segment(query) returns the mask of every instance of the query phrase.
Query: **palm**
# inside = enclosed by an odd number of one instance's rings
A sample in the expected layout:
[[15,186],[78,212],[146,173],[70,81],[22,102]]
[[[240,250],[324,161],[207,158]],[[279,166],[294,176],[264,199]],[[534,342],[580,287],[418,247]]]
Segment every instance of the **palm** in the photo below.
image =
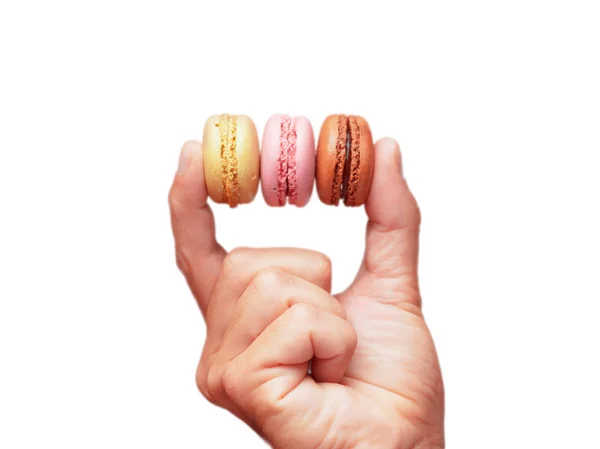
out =
[[[384,448],[413,447],[423,435],[429,434],[443,425],[443,384],[434,344],[418,305],[420,301],[416,277],[395,275],[387,279],[362,268],[356,281],[345,291],[335,296],[345,309],[347,319],[357,333],[358,345],[340,384],[328,383],[315,384],[310,377],[305,377],[305,366],[294,366],[288,368],[298,380],[304,378],[289,398],[289,408],[283,416],[290,417],[301,411],[308,401],[315,412],[306,417],[305,425],[300,427],[296,423],[278,433],[282,438],[275,447],[293,447],[293,443],[302,442],[303,447],[356,447]],[[393,245],[383,245],[388,250],[394,251]],[[386,258],[386,254],[371,255]]]
[[[404,447],[413,447],[423,435],[440,426],[443,418],[443,390],[440,371],[432,339],[420,313],[381,303],[381,298],[369,297],[359,283],[337,296],[345,309],[348,319],[358,334],[358,345],[344,377],[340,383],[323,383],[318,386],[309,378],[305,378],[291,395],[289,412],[293,415],[302,410],[307,402],[312,404],[314,413],[306,417],[305,425],[300,427],[294,422],[289,429],[283,428],[279,434],[282,439],[276,442],[276,447],[293,447],[294,443],[302,442],[303,447],[367,447],[371,448]],[[303,367],[290,367],[300,379],[303,375]]]
[[402,308],[383,303],[381,298],[369,297],[358,285],[338,296],[347,312],[347,318],[358,334],[358,345],[345,376],[344,383],[360,393],[364,393],[384,405],[392,407],[399,417],[416,426],[435,426],[441,423],[443,411],[443,387],[440,370],[434,345],[429,331],[418,309]]

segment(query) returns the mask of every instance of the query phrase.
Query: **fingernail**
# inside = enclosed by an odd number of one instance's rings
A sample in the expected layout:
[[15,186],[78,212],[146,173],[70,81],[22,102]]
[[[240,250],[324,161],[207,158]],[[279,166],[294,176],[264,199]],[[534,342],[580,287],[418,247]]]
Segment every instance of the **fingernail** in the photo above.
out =
[[401,158],[401,154],[400,151],[399,146],[396,146],[395,153],[396,164],[398,169],[401,176],[402,178],[403,176],[403,166]]
[[201,156],[201,144],[197,141],[191,140],[186,142],[185,142],[181,149],[179,163],[177,173],[179,174],[183,174],[188,171],[189,168],[193,161]]
[[401,176],[402,178],[403,176],[403,167],[400,149],[398,142],[394,139],[388,138],[388,143],[389,141],[390,148],[393,148],[394,155],[394,159],[396,166],[397,169]]
[[191,156],[185,144],[181,149],[180,153],[178,166],[177,173],[179,175],[184,174],[188,169],[190,165],[191,161]]

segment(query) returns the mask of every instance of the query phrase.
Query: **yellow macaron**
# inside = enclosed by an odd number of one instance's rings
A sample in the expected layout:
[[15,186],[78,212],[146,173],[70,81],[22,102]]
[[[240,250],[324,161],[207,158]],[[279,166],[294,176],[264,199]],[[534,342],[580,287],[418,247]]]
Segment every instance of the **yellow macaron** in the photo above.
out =
[[238,204],[249,203],[254,199],[258,189],[260,169],[260,157],[258,137],[255,125],[249,117],[244,115],[236,115],[223,114],[211,116],[207,121],[204,128],[203,141],[203,158],[206,186],[210,198],[217,203],[226,203],[235,208]]

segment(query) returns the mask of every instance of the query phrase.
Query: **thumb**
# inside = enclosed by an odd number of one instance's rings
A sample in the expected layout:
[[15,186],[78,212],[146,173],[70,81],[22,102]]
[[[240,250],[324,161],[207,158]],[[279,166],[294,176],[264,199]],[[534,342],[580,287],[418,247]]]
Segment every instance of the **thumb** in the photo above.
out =
[[418,254],[420,219],[420,210],[402,174],[402,164],[399,146],[395,139],[383,138],[375,146],[375,164],[373,181],[368,199],[365,207],[368,218],[365,253],[362,265],[353,286],[361,289],[363,293],[373,298],[392,303],[409,302],[420,307],[420,297],[418,289]]

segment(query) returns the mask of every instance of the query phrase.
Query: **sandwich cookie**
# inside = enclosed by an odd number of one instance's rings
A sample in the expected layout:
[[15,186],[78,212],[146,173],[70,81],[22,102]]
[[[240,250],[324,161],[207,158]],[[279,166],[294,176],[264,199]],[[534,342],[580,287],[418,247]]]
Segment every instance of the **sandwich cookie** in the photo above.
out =
[[248,116],[223,114],[211,116],[205,124],[203,138],[203,159],[206,185],[209,196],[215,203],[227,203],[231,207],[235,207],[239,204],[250,203],[254,198],[258,190],[260,161],[259,145],[255,125]]
[[338,205],[341,199],[346,206],[362,206],[368,198],[372,180],[374,164],[374,147],[370,128],[366,120],[360,116],[332,115],[325,119],[321,129],[317,147],[316,168],[316,180],[318,196],[323,203],[330,205]]
[[263,195],[267,204],[271,206],[284,206],[288,200],[288,203],[300,207],[306,206],[311,196],[314,183],[315,168],[315,145],[313,129],[307,118],[301,116],[291,117],[286,115],[276,114],[267,121],[263,135],[261,153],[261,182]]

